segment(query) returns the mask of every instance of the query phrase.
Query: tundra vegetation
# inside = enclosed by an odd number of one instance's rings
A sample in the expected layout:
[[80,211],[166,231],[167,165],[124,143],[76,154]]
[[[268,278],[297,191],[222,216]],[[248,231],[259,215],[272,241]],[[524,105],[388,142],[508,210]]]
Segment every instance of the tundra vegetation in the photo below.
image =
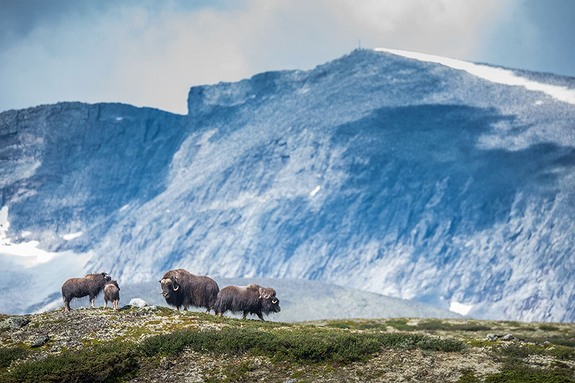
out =
[[[551,324],[469,320],[398,319],[342,320],[319,321],[306,323],[284,323],[230,318],[158,307],[154,308],[123,308],[117,311],[99,309],[79,309],[66,313],[61,309],[55,311],[27,316],[30,322],[19,329],[4,329],[0,334],[0,382],[86,382],[97,381],[120,382],[178,381],[237,382],[267,381],[272,382],[410,381],[415,382],[575,382],[575,324]],[[488,333],[499,334],[513,333],[517,341],[487,340]],[[49,334],[50,340],[38,348],[30,347],[38,337]]]

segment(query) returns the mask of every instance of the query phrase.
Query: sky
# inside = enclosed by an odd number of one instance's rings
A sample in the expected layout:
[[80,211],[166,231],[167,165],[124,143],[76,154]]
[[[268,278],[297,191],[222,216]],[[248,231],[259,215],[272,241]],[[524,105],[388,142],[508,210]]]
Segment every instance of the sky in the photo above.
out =
[[119,102],[162,109],[186,115],[187,94],[191,86],[241,80],[263,71],[292,69],[307,70],[351,52],[360,45],[364,48],[383,48],[417,52],[457,59],[570,76],[575,78],[575,0],[215,0],[0,0],[0,112],[62,101],[101,102]]

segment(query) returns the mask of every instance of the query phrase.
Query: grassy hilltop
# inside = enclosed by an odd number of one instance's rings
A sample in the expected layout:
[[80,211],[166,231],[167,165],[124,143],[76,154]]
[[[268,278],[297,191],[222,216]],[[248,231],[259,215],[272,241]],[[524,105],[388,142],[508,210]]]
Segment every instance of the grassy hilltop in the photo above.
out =
[[[401,319],[339,320],[290,324],[217,317],[196,312],[180,312],[162,307],[154,309],[125,308],[116,312],[102,309],[78,309],[66,314],[61,310],[15,318],[29,320],[28,324],[20,323],[8,328],[5,314],[0,319],[0,382],[203,382],[360,382],[364,381],[385,382],[575,382],[575,324],[548,324],[456,319]],[[513,334],[514,340],[488,340],[487,334]]]

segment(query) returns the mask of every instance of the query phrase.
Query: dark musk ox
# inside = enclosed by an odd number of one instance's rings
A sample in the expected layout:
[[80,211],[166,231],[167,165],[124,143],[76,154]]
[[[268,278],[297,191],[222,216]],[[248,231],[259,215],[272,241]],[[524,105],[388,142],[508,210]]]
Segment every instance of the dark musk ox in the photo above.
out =
[[105,284],[104,289],[104,300],[105,302],[104,307],[106,310],[108,301],[112,302],[114,310],[118,310],[119,294],[120,289],[117,283],[117,281],[113,280],[110,281]]
[[66,280],[62,286],[62,295],[65,305],[65,311],[70,311],[70,301],[75,298],[79,298],[89,296],[92,308],[95,308],[94,304],[94,300],[98,294],[102,291],[106,283],[112,279],[108,274],[103,272],[104,273],[88,274],[82,278],[73,278]]
[[225,286],[219,293],[216,302],[211,308],[220,316],[227,311],[238,312],[243,312],[243,318],[245,319],[248,313],[255,314],[264,322],[262,313],[268,315],[271,313],[279,313],[281,310],[279,305],[279,301],[276,296],[276,291],[272,288],[262,287],[256,284],[250,284],[247,286]]
[[200,276],[192,274],[183,269],[172,270],[167,272],[160,281],[163,292],[158,293],[163,295],[167,304],[174,306],[178,309],[183,306],[185,311],[189,306],[206,307],[206,313],[209,313],[211,306],[215,303],[219,290],[217,283],[212,279],[206,276]]

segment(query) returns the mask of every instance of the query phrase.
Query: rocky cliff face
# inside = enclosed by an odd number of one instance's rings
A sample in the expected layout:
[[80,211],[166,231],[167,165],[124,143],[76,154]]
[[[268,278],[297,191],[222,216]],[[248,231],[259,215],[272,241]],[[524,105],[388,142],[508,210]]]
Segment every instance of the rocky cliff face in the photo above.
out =
[[[307,72],[293,71],[264,73],[240,82],[192,88],[188,97],[189,115],[184,116],[114,104],[62,104],[0,114],[2,199],[10,226],[5,236],[17,244],[23,232],[31,232],[23,241],[37,240],[44,250],[89,254],[88,270],[106,270],[122,283],[154,280],[172,267],[183,267],[195,273],[226,277],[302,278],[329,281],[356,288],[429,303],[442,307],[466,307],[471,315],[488,318],[567,321],[575,319],[574,296],[573,215],[575,148],[575,106],[541,91],[497,83],[449,67],[385,53],[361,50]],[[517,71],[521,77],[540,84],[573,87],[573,79]],[[73,238],[63,239],[64,234],[83,233]]]

